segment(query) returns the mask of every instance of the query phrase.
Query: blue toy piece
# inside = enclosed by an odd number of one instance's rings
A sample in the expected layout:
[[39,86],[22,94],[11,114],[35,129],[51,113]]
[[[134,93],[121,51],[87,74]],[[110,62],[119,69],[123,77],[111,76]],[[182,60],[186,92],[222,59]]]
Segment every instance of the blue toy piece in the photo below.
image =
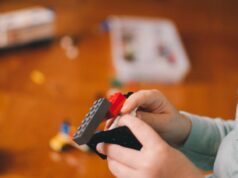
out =
[[70,132],[70,123],[67,121],[63,121],[63,122],[60,127],[60,133],[67,134],[67,136]]

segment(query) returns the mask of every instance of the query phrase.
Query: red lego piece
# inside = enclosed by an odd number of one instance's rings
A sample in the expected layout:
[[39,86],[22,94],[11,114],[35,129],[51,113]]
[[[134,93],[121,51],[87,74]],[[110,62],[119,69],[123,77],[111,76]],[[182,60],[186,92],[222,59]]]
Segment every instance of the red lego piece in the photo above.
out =
[[112,104],[110,108],[109,107],[109,111],[107,115],[108,120],[110,118],[114,118],[120,114],[120,111],[126,99],[126,98],[122,93],[118,92],[119,93],[116,93],[109,97],[108,101]]

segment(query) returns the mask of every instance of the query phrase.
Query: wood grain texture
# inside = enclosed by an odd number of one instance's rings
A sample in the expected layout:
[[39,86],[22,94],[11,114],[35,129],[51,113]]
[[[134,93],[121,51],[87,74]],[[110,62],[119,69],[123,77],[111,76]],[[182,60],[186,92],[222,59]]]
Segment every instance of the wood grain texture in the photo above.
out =
[[[238,1],[212,0],[208,1],[170,0],[102,0],[85,0],[57,1],[49,0],[35,1],[25,0],[21,1],[11,0],[0,0],[0,12],[38,5],[52,6],[57,14],[57,36],[68,34],[78,35],[82,33],[86,35],[77,47],[81,50],[78,58],[74,60],[68,60],[57,41],[50,45],[41,48],[27,49],[0,55],[0,177],[9,178],[58,178],[69,177],[73,178],[112,177],[107,167],[106,162],[101,160],[95,154],[86,154],[77,150],[73,150],[59,155],[51,151],[48,146],[49,139],[57,133],[59,125],[64,118],[68,118],[75,126],[80,123],[97,94],[106,92],[110,86],[108,81],[111,77],[111,58],[108,34],[92,33],[87,31],[93,31],[99,22],[111,14],[121,14],[168,18],[175,20],[192,65],[192,69],[184,82],[178,85],[146,84],[140,84],[139,88],[148,89],[155,88],[159,89],[180,109],[200,114],[214,117],[219,116],[226,119],[234,118],[237,100],[238,78],[238,10]],[[34,84],[30,79],[30,73],[36,69],[40,70],[45,76],[45,83],[41,85]]]

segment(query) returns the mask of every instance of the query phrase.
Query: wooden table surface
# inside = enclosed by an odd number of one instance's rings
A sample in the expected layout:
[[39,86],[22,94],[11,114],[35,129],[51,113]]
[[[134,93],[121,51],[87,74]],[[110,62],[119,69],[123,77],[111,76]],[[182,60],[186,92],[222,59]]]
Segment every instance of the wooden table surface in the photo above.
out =
[[[22,50],[0,55],[0,177],[31,178],[58,178],[69,177],[73,178],[112,177],[107,167],[106,163],[93,154],[84,153],[77,150],[73,150],[60,154],[51,151],[48,145],[50,139],[58,132],[60,123],[66,118],[75,125],[79,124],[96,96],[107,91],[110,87],[109,82],[111,75],[111,54],[108,34],[88,33],[77,46],[80,52],[76,60],[68,60],[57,39],[51,45],[38,48]],[[175,85],[151,84],[140,84],[138,89],[147,89],[156,88],[161,90],[179,109],[214,117],[219,116],[226,119],[234,118],[237,100],[238,84],[238,20],[237,1],[225,1],[219,0],[215,1],[143,0],[139,1],[131,0],[124,1],[118,0],[84,0],[58,1],[48,0],[16,1],[1,0],[0,5],[0,12],[38,5],[45,5],[53,7],[57,14],[57,35],[61,36],[69,34],[78,35],[94,29],[101,20],[111,14],[122,14],[152,17],[165,17],[174,20],[178,28],[192,65],[192,69],[183,83]],[[45,82],[41,85],[34,84],[30,78],[31,72],[37,69],[45,75]]]

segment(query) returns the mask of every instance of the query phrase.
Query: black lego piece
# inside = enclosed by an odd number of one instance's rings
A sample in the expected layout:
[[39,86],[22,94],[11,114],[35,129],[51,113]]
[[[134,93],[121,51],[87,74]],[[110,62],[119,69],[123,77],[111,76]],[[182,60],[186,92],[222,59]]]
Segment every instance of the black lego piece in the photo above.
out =
[[105,118],[108,111],[111,106],[111,104],[108,100],[104,98],[100,98],[94,102],[92,108],[91,106],[90,110],[85,117],[77,131],[74,136],[73,139],[76,143],[80,145],[85,144],[89,141],[94,134],[95,131],[99,125],[103,120]]
[[93,135],[93,136],[87,144],[91,149],[99,155],[102,159],[106,159],[107,157],[107,156],[100,153],[96,150],[96,147],[98,143],[106,143],[117,144],[125,147],[134,149],[139,150],[142,148],[142,145],[133,134],[128,127],[124,126],[120,127],[118,127],[111,130],[103,131],[97,133]]

